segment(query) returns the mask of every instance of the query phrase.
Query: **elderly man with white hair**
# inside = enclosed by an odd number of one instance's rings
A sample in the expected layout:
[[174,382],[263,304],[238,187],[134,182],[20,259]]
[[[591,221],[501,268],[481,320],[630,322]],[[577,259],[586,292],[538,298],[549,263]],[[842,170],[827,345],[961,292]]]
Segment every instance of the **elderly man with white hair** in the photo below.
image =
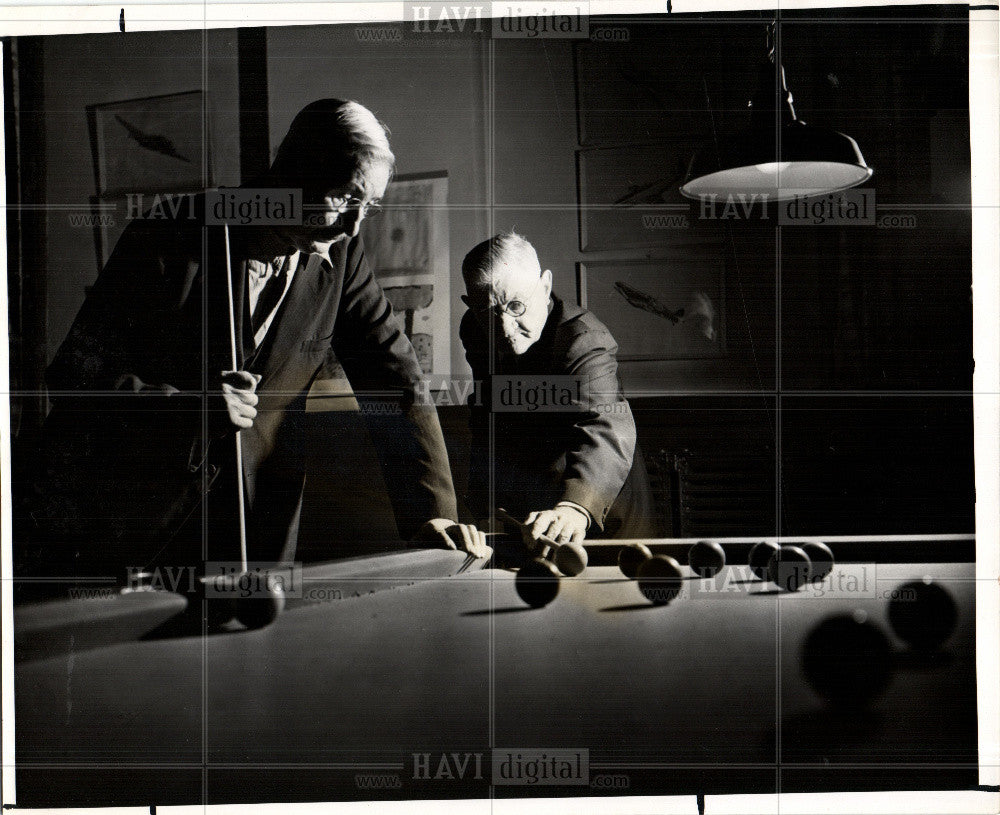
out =
[[617,376],[617,343],[603,324],[588,310],[565,303],[552,293],[552,272],[541,268],[535,249],[524,237],[508,231],[479,244],[466,255],[462,267],[467,293],[463,298],[468,308],[459,332],[475,379],[483,383],[482,393],[470,401],[473,443],[469,485],[469,506],[483,518],[491,517],[498,507],[524,520],[534,541],[546,536],[559,542],[579,542],[586,537],[652,537],[652,502],[647,473],[637,444],[635,423]]
[[[294,119],[268,172],[246,186],[263,190],[301,190],[305,216],[299,224],[213,223],[205,193],[172,210],[171,218],[140,218],[128,227],[92,289],[47,374],[53,407],[46,430],[49,452],[32,504],[34,553],[48,575],[71,569],[91,575],[159,562],[182,564],[239,558],[235,485],[243,479],[247,554],[251,561],[288,561],[294,557],[305,478],[304,407],[311,384],[336,357],[354,387],[396,399],[398,411],[373,411],[369,421],[402,537],[420,536],[439,545],[487,555],[486,539],[475,527],[460,524],[445,445],[434,408],[417,400],[421,369],[411,344],[367,264],[359,230],[363,219],[377,208],[395,166],[385,129],[371,112],[357,102],[327,99],[308,104]],[[240,430],[242,473],[235,472],[234,441]]]

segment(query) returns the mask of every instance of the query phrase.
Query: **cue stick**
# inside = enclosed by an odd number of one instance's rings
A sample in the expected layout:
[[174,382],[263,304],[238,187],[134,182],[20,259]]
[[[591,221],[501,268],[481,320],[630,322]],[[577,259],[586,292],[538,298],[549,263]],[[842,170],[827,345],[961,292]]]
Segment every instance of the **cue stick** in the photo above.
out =
[[[530,530],[530,526],[527,524],[518,520],[503,508],[497,506],[496,514],[500,520],[516,525],[520,531],[525,532]],[[546,535],[541,535],[531,549],[532,553],[541,551],[543,558],[545,555],[544,548],[548,547],[554,550],[560,548],[561,545]]]
[[[248,567],[247,558],[246,527],[243,473],[243,464],[241,430],[237,428],[235,436],[235,450],[237,482],[241,569],[241,573],[246,573]],[[238,370],[235,319],[235,313],[230,243],[228,224],[224,224],[225,254],[226,254],[229,333],[232,368],[234,372]]]

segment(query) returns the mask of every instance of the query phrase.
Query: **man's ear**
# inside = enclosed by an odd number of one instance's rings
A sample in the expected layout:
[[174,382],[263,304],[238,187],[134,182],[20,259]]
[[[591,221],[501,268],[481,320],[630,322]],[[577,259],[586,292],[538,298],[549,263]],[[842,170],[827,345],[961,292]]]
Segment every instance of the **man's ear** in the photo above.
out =
[[471,308],[471,307],[468,296],[464,294],[463,294],[459,296],[461,300],[466,306]]
[[542,278],[546,299],[552,294],[552,275],[551,270],[547,269],[542,272]]

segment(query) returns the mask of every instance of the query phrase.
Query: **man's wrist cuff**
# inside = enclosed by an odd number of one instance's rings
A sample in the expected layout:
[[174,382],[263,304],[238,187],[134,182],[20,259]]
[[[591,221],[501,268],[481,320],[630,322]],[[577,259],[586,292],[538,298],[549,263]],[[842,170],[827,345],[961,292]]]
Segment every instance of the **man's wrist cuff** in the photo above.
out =
[[593,520],[591,514],[585,507],[570,501],[563,500],[558,502],[556,505],[557,507],[562,506],[569,507],[579,512],[584,515],[587,521],[587,529],[589,530]]

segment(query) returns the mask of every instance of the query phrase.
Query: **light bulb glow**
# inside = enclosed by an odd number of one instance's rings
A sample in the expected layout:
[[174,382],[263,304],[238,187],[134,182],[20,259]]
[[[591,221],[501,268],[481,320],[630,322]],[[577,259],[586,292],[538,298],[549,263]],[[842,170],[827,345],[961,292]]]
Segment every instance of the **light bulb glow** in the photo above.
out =
[[792,162],[769,162],[755,165],[756,170],[769,175],[774,175],[787,170],[791,163]]

